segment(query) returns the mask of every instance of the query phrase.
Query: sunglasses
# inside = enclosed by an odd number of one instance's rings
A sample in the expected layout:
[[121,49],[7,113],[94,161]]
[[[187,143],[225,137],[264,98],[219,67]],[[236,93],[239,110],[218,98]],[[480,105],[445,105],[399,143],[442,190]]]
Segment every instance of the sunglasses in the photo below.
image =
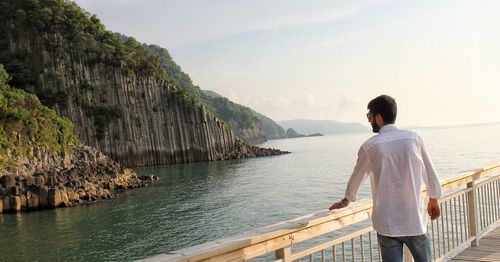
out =
[[371,121],[371,118],[374,116],[369,112],[366,114],[368,121]]

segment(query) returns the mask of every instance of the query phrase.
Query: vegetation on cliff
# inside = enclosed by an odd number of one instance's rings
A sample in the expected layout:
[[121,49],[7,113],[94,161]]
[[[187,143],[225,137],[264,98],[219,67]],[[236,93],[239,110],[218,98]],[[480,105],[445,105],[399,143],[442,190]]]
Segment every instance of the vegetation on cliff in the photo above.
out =
[[[160,69],[158,57],[151,54],[132,38],[123,45],[114,33],[107,31],[96,15],[91,15],[83,10],[74,2],[66,0],[3,0],[0,6],[0,25],[2,29],[0,33],[0,63],[4,64],[6,69],[13,76],[9,84],[35,94],[35,74],[33,62],[28,61],[26,52],[13,52],[9,49],[8,34],[18,34],[22,32],[32,32],[38,34],[59,34],[72,44],[72,51],[90,57],[93,62],[120,66],[125,74],[129,74],[133,71],[141,73],[148,76],[159,75]],[[59,41],[47,41],[43,43],[48,49],[58,49]],[[57,77],[57,72],[50,72]]]
[[[37,95],[44,105],[52,107],[56,104],[66,103],[70,97],[80,102],[89,116],[93,117],[96,128],[96,139],[102,139],[105,129],[104,125],[121,116],[121,112],[96,101],[86,101],[82,99],[86,92],[92,92],[92,87],[86,82],[74,90],[65,90],[60,88],[63,77],[59,71],[53,69],[45,70],[45,65],[36,65],[37,61],[33,61],[28,58],[28,50],[22,50],[12,51],[9,47],[9,41],[13,36],[27,32],[37,35],[60,35],[71,44],[71,52],[82,57],[86,57],[94,64],[101,63],[112,66],[120,67],[124,75],[136,74],[148,77],[153,76],[163,80],[166,76],[161,68],[158,56],[152,54],[133,38],[121,43],[118,37],[113,33],[107,30],[97,17],[83,10],[75,2],[64,0],[4,0],[0,5],[0,25],[2,29],[0,33],[0,63],[4,64],[11,77],[9,84],[16,87]],[[49,92],[35,88],[37,77],[41,72],[59,91]],[[62,48],[61,41],[47,37],[43,43],[44,47],[49,50],[56,51]]]
[[13,88],[6,84],[9,76],[0,63],[0,168],[11,165],[18,165],[15,161],[18,157],[23,157],[27,156],[30,150],[35,147],[51,150],[57,152],[74,149],[79,143],[73,132],[73,124],[66,118],[57,115],[55,111],[42,105],[36,96],[27,93],[22,90]]
[[199,86],[194,85],[188,74],[182,71],[181,67],[175,63],[167,50],[156,45],[145,45],[145,47],[153,53],[159,56],[162,67],[166,70],[168,77],[172,82],[186,93],[195,97],[210,110],[216,113],[219,117],[228,122],[241,128],[251,128],[256,126],[259,121],[267,139],[273,139],[286,138],[285,130],[282,128],[271,119],[249,108],[233,102],[226,98],[219,95],[212,91],[201,90]]
[[[217,114],[220,118],[229,123],[237,123],[237,127],[245,129],[259,126],[260,124],[259,120],[254,116],[249,108],[235,103],[224,97],[218,96],[211,96],[207,95],[201,90],[199,86],[194,85],[188,74],[184,73],[179,65],[174,62],[167,50],[156,45],[144,45],[148,50],[159,57],[161,66],[166,70],[169,79],[183,92],[199,101],[209,110]],[[234,125],[232,129],[236,129]]]

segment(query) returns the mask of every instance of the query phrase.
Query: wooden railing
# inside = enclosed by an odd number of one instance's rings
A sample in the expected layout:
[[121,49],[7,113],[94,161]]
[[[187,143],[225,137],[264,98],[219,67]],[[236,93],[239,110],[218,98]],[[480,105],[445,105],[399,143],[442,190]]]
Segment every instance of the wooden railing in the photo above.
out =
[[[343,209],[332,211],[324,211],[308,215],[230,237],[148,258],[144,261],[242,261],[254,259],[269,261],[380,261],[380,257],[376,234],[371,225],[372,199],[363,199]],[[478,240],[485,234],[500,224],[500,162],[480,169],[464,172],[441,182],[444,195],[439,201],[441,208],[441,217],[429,223],[428,235],[432,239],[433,257],[434,261],[443,261],[456,254],[471,245],[478,245]],[[405,261],[411,261],[411,257],[406,250],[405,255]]]

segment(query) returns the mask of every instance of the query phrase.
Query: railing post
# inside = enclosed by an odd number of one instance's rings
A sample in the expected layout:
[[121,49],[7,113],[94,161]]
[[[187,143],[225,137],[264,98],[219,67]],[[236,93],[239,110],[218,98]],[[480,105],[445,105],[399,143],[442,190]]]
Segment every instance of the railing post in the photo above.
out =
[[413,257],[409,249],[406,245],[403,245],[404,257],[404,262],[414,262]]
[[281,249],[279,249],[275,251],[275,255],[276,259],[280,259],[284,262],[290,262],[292,261],[291,256],[292,258],[291,250],[291,246],[288,246]]
[[471,244],[473,246],[478,246],[479,244],[479,239],[478,216],[478,206],[476,190],[475,182],[473,181],[468,183],[467,184],[467,188],[471,188],[471,191],[467,193],[468,206],[469,226],[471,235],[474,239]]

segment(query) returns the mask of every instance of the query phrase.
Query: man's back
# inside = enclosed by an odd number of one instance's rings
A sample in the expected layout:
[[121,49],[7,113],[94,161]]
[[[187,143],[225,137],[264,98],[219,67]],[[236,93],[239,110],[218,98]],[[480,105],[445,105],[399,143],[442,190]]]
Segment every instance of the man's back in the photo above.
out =
[[427,171],[421,153],[423,145],[419,136],[415,132],[398,129],[395,125],[386,125],[381,129],[379,134],[371,138],[362,145],[362,149],[366,152],[371,176],[372,193],[374,204],[373,215],[374,227],[381,234],[388,236],[400,236],[419,235],[425,233],[426,217],[423,212],[423,204],[421,194],[422,175]]

